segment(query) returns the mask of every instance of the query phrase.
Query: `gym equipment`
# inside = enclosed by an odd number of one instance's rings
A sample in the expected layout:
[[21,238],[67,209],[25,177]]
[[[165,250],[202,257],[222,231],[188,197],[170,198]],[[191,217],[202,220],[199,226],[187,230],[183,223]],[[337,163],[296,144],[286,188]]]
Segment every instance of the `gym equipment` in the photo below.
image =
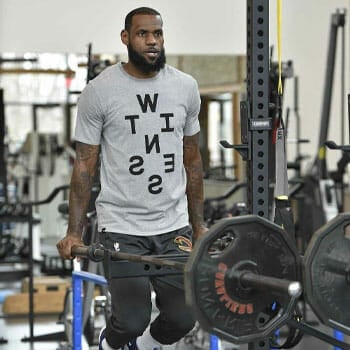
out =
[[[345,12],[337,10],[331,17],[327,59],[320,123],[320,128],[317,152],[315,159],[311,168],[303,179],[303,188],[301,192],[302,198],[298,203],[298,215],[299,217],[298,234],[304,241],[302,246],[306,246],[310,239],[311,234],[338,214],[339,210],[342,206],[337,195],[337,188],[342,187],[342,181],[335,182],[330,176],[327,166],[327,138],[330,122],[330,115],[336,58],[338,30],[340,29],[344,33],[345,20],[346,16]],[[333,143],[328,143],[332,148]],[[342,90],[341,95],[344,95]]]
[[[242,157],[247,163],[247,206],[250,213],[266,218],[270,218],[270,176],[269,172],[270,148],[270,137],[272,126],[272,121],[270,117],[269,92],[269,0],[247,0],[247,80],[247,87],[246,100],[240,102],[241,128],[241,138],[242,144],[234,145],[225,140],[219,142],[225,148],[232,148],[239,152]],[[257,344],[256,348],[260,348]]]
[[33,282],[34,274],[33,248],[33,225],[34,221],[33,216],[33,206],[45,205],[51,202],[61,191],[65,191],[69,189],[69,185],[63,185],[55,188],[45,199],[31,202],[21,203],[27,208],[27,212],[28,216],[26,219],[28,220],[28,245],[29,249],[28,254],[28,258],[29,282],[28,286],[29,290],[29,311],[28,315],[29,323],[29,337],[25,337],[21,339],[24,342],[30,342],[43,340],[47,341],[51,339],[56,339],[62,335],[62,332],[44,335],[34,336],[34,286]]
[[72,282],[73,304],[73,320],[67,320],[68,325],[68,329],[72,329],[72,350],[82,350],[82,330],[83,318],[82,311],[83,307],[82,302],[83,289],[82,282],[85,281],[93,282],[94,284],[98,284],[103,286],[107,284],[106,278],[88,272],[80,271],[73,271],[72,276]]
[[[208,234],[198,239],[192,252],[186,262],[162,256],[143,256],[107,250],[100,245],[72,248],[73,255],[95,260],[108,259],[117,260],[121,271],[128,264],[140,265],[134,276],[163,274],[169,272],[184,273],[186,297],[202,329],[223,339],[237,344],[246,343],[268,346],[271,337],[271,346],[276,348],[273,336],[275,331],[285,325],[290,328],[289,343],[295,344],[299,340],[304,332],[342,349],[350,349],[350,345],[321,331],[302,321],[301,315],[297,312],[296,302],[301,294],[301,285],[298,281],[301,273],[300,258],[292,238],[279,226],[259,216],[248,215],[232,218],[222,219],[210,228]],[[350,269],[349,259],[350,245],[350,214],[341,214],[315,233],[306,251],[303,278],[306,297],[316,314],[324,324],[349,334],[350,326],[348,314]],[[116,272],[111,278],[126,277],[124,272]]]
[[214,197],[205,198],[204,203],[204,220],[209,228],[213,224],[218,220],[224,218],[222,217],[245,215],[243,214],[248,214],[246,203],[244,202],[235,203],[231,208],[227,208],[227,204],[225,202],[228,198],[236,194],[240,190],[247,187],[247,184],[243,182],[239,182],[231,187],[227,192],[222,195]]
[[[34,336],[34,287],[33,283],[34,271],[33,246],[33,226],[36,221],[33,216],[33,206],[38,205],[46,204],[52,201],[52,200],[60,191],[68,189],[68,186],[60,186],[53,191],[46,199],[40,201],[34,202],[18,203],[18,205],[14,207],[10,205],[6,207],[10,210],[3,213],[0,217],[0,223],[17,222],[24,222],[28,223],[28,234],[27,247],[23,246],[20,248],[23,248],[22,253],[25,253],[26,259],[22,259],[18,262],[26,263],[26,270],[16,271],[12,270],[8,273],[12,275],[17,272],[24,273],[29,276],[29,292],[26,298],[29,299],[29,310],[28,314],[29,334],[29,338],[23,338],[22,341],[33,341],[35,337]],[[15,256],[10,262],[17,263],[19,258]],[[7,272],[5,270],[2,274],[2,278],[5,278]],[[9,244],[6,248],[10,248]]]
[[[96,345],[98,344],[98,336],[101,329],[100,325],[95,318],[97,311],[101,309],[101,299],[108,299],[104,303],[106,307],[105,319],[107,319],[108,314],[109,298],[104,297],[109,295],[107,288],[103,285],[99,287],[103,296],[99,297],[94,297],[96,284],[89,282],[84,283],[83,289],[84,291],[82,318],[82,328],[84,331],[84,335],[89,346]],[[96,243],[97,237],[97,217],[93,206],[91,212],[86,213],[87,220],[87,224],[83,232],[82,238],[83,242],[87,245]],[[67,290],[64,306],[64,310],[61,317],[63,323],[65,327],[65,334],[69,344],[72,344],[71,330],[72,312],[72,292]],[[94,261],[85,261],[81,264],[74,261],[72,265],[73,269],[80,271],[81,269],[91,274],[104,275],[102,264]],[[68,202],[66,201],[58,206],[58,211],[66,217],[68,214]],[[94,187],[93,192],[99,191],[99,188]],[[63,263],[68,261],[61,258]],[[98,303],[100,307],[96,307]]]
[[[317,168],[318,173],[321,179],[327,178],[328,174],[326,162],[326,154],[325,143],[327,139],[330,117],[331,102],[332,98],[334,74],[335,69],[338,29],[340,28],[344,34],[345,26],[346,12],[338,10],[331,16],[331,24],[329,37],[328,50],[324,91],[323,100],[319,139],[318,146],[318,153],[315,161],[315,165]],[[345,75],[344,71],[342,71],[340,75]],[[343,128],[344,121],[342,121],[341,128]],[[344,90],[341,95],[345,96]],[[343,40],[341,45],[344,45]]]
[[8,198],[7,193],[7,166],[6,155],[5,134],[6,130],[5,121],[5,117],[4,94],[4,90],[0,88],[0,170],[1,168],[0,175],[0,202],[6,202]]
[[[295,118],[295,127],[296,131],[294,140],[288,137],[288,142],[295,143],[296,148],[295,151],[295,156],[294,161],[288,162],[287,165],[288,169],[292,169],[295,170],[295,177],[299,179],[301,176],[301,167],[302,161],[308,158],[310,156],[301,154],[301,144],[308,143],[310,142],[310,140],[301,138],[301,118],[299,112],[299,77],[295,76],[293,80],[294,82],[294,99],[293,114]],[[289,123],[289,109],[287,109],[286,122],[286,130],[288,135],[289,129],[288,127]]]
[[[299,256],[288,234],[279,226],[267,220],[257,216],[243,216],[232,219],[223,219],[211,228],[208,234],[201,239],[200,244],[196,244],[185,268],[185,284],[186,296],[202,328],[207,331],[216,334],[221,338],[234,343],[248,343],[270,335],[277,328],[290,318],[297,299],[301,293],[301,285],[298,281],[300,277],[300,261]],[[213,255],[209,254],[214,249],[213,245],[219,238],[231,235],[232,240],[222,250]],[[264,244],[264,251],[260,248]]]
[[87,65],[87,76],[86,81],[87,83],[98,75],[106,68],[112,64],[111,60],[107,59],[102,60],[97,58],[97,57],[92,54],[92,43],[88,43],[88,52],[87,56],[88,60]]
[[308,246],[305,253],[304,283],[307,299],[313,310],[323,323],[330,327],[338,329],[349,335],[350,335],[350,315],[348,311],[350,307],[350,214],[340,214],[314,233]]
[[[156,270],[149,273],[162,273],[162,267],[170,273],[170,268],[184,272],[186,298],[204,329],[228,341],[236,343],[244,343],[260,339],[271,334],[278,327],[285,323],[292,315],[295,303],[302,291],[299,281],[300,275],[300,263],[299,256],[290,238],[282,228],[267,220],[260,217],[247,215],[239,217],[224,219],[212,226],[207,234],[197,240],[194,250],[186,263],[157,256],[143,256],[121,252],[105,250],[101,246],[77,247],[72,247],[72,255],[97,260],[104,259],[121,260],[142,263],[146,266],[154,265]],[[148,275],[149,268],[144,271],[143,275]],[[264,252],[260,249],[264,244]],[[229,235],[232,239],[228,240]]]
[[[91,312],[94,312],[95,297],[94,299],[95,284],[91,283],[85,283],[84,286],[83,313],[83,322],[84,334],[89,345],[94,345],[98,344],[98,336],[101,329],[95,326],[95,322],[94,317]],[[97,240],[97,218],[95,210],[86,214],[88,224],[84,230],[82,238],[84,244],[94,244]],[[83,270],[92,273],[102,275],[104,274],[104,270],[102,264],[91,261],[83,261],[80,267]],[[106,286],[100,286],[101,292],[104,295],[108,295],[108,290]]]

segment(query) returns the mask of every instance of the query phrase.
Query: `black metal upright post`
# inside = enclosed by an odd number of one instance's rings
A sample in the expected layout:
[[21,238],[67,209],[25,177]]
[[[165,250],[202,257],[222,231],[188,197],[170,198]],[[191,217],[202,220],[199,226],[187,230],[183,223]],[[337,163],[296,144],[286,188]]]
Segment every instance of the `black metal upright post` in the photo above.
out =
[[[5,113],[4,98],[3,89],[0,89],[0,184],[3,188],[3,192],[0,196],[1,196],[3,201],[7,201],[7,168],[5,154],[5,129],[6,125],[5,118]],[[5,344],[9,341],[7,339],[0,337],[0,345]],[[2,225],[0,225],[0,238],[2,233]]]
[[[300,144],[301,136],[301,122],[299,112],[299,80],[298,76],[295,76],[294,81],[294,110],[296,118],[296,158],[297,162],[301,162],[301,148]],[[298,172],[298,177],[300,177],[300,169],[298,169],[297,174]]]
[[28,210],[28,224],[29,230],[28,235],[29,235],[28,239],[29,251],[29,316],[28,314],[29,322],[29,328],[30,336],[29,334],[30,339],[33,339],[34,333],[34,311],[35,313],[34,306],[34,272],[33,249],[33,210],[32,205],[29,205]]
[[248,126],[251,132],[251,158],[247,160],[248,189],[247,193],[248,205],[251,213],[267,218],[269,218],[269,163],[271,124],[269,117],[269,0],[247,0],[247,99],[250,118],[248,120]]
[[345,20],[345,13],[338,11],[331,16],[331,23],[328,46],[328,51],[326,67],[324,91],[323,92],[323,100],[320,126],[320,130],[318,146],[318,152],[316,161],[318,174],[321,179],[324,179],[328,177],[326,160],[326,150],[325,143],[327,140],[329,126],[332,95],[335,65],[337,42],[338,29],[341,28],[344,30]]
[[69,145],[71,141],[72,130],[71,129],[72,112],[71,111],[72,105],[68,99],[66,103],[64,106],[65,125],[65,129],[64,140],[65,145]]
[[7,201],[7,172],[5,142],[6,125],[5,118],[5,117],[4,94],[3,89],[0,89],[0,186],[2,186],[2,190],[3,192],[0,196],[3,197],[3,201]]
[[[267,218],[269,218],[269,169],[271,122],[269,118],[269,0],[247,0],[247,105],[249,118],[248,119],[248,127],[251,131],[250,136],[250,156],[247,162],[248,189],[247,191],[248,207],[251,213]],[[248,350],[265,350],[270,349],[268,338],[260,341],[248,344]]]

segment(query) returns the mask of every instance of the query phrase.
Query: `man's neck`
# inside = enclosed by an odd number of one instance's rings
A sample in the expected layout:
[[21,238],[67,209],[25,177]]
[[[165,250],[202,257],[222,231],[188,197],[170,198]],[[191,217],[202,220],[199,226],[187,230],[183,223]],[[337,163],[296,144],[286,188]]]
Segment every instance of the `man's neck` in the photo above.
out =
[[123,67],[126,72],[130,75],[136,78],[142,79],[146,79],[154,77],[158,74],[158,71],[154,71],[146,73],[137,68],[136,66],[129,61],[128,62],[123,64]]

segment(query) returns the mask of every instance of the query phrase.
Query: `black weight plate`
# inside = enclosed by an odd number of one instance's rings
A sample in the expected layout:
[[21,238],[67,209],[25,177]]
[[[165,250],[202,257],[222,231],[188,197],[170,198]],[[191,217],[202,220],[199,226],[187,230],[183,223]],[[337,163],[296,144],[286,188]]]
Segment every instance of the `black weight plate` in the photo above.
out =
[[333,328],[339,329],[350,336],[350,289],[349,278],[350,258],[350,214],[339,214],[339,215],[317,230],[312,237],[305,252],[304,282],[306,297],[314,312],[323,323]]
[[245,216],[223,219],[211,227],[208,234],[200,238],[196,243],[193,251],[185,267],[185,286],[187,302],[192,306],[196,317],[203,329],[233,343],[248,343],[266,337],[283,324],[289,316],[286,310],[290,300],[289,296],[276,293],[270,290],[260,291],[244,288],[225,276],[225,272],[233,268],[246,269],[261,275],[297,281],[300,276],[300,258],[294,244],[286,232],[282,228],[267,220],[257,216],[249,215]]

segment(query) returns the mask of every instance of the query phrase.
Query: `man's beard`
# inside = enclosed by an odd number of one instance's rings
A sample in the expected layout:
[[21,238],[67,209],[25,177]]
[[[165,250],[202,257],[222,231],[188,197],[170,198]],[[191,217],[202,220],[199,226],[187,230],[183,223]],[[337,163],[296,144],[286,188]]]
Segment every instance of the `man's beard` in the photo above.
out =
[[131,45],[127,45],[129,60],[141,71],[146,74],[148,74],[154,72],[159,72],[164,66],[166,62],[166,59],[165,52],[164,48],[161,49],[160,54],[154,62],[149,62],[141,55],[136,51],[133,49]]

